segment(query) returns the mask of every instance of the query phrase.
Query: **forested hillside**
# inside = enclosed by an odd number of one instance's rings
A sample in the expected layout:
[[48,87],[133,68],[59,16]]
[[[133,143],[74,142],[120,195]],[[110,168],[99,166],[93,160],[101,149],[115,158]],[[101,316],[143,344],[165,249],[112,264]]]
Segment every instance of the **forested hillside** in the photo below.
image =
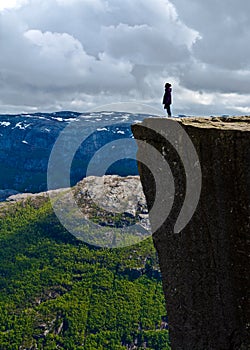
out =
[[5,203],[0,208],[0,260],[1,282],[0,323],[0,350],[35,349],[67,349],[71,350],[124,349],[152,349],[169,350],[165,305],[157,259],[151,238],[131,247],[114,249],[91,247],[70,235],[60,224],[54,215],[49,200],[44,198],[38,202],[27,200],[15,203]]

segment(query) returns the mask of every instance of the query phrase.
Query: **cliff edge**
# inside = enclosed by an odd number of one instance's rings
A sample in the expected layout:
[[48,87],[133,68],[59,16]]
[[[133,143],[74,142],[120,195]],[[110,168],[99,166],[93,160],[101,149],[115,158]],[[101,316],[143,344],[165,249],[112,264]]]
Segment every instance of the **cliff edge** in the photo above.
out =
[[[140,175],[149,210],[153,207],[157,189],[162,184],[157,183],[151,170],[143,163],[141,155],[146,154],[149,146],[153,146],[167,162],[172,172],[175,192],[173,199],[167,184],[162,183],[163,202],[161,206],[167,206],[170,201],[174,202],[168,216],[154,231],[153,238],[159,257],[170,328],[170,338],[173,350],[204,350],[249,349],[250,345],[249,333],[250,311],[246,294],[250,290],[249,279],[250,184],[250,117],[233,117],[227,118],[211,117],[209,118],[183,118],[179,119],[153,118],[145,119],[142,124],[136,124],[131,127],[138,144],[138,162]],[[193,192],[197,191],[194,185],[197,179],[197,189],[201,184],[198,201],[193,215],[179,233],[174,233],[174,226],[181,212],[191,175],[186,173],[186,166],[180,152],[186,153],[185,160],[194,170]],[[183,142],[183,136],[177,133],[174,142],[169,142],[167,131],[174,126],[180,126],[191,140],[200,164],[201,179],[196,178],[197,172],[191,156],[189,161],[189,150]],[[150,213],[151,226],[158,220],[156,211]]]

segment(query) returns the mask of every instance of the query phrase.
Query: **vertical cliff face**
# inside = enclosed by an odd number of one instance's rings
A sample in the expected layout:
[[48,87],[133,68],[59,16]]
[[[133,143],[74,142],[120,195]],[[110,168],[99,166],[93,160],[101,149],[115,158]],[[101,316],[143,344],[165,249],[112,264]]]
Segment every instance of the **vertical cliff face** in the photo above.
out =
[[[169,127],[170,120],[159,118],[146,119],[142,124],[133,125],[132,130],[139,146],[138,155],[146,154],[148,144],[157,149],[167,161],[173,174],[175,191],[174,200],[169,194],[166,184],[162,184],[162,192],[166,194],[163,206],[172,201],[172,209],[168,216],[152,235],[159,257],[170,327],[170,334],[173,350],[188,350],[249,349],[250,340],[249,336],[250,312],[247,303],[247,292],[250,288],[249,279],[250,186],[250,117],[235,117],[233,118],[186,118],[170,121],[180,125],[188,135],[194,146],[200,162],[202,183],[199,202],[191,219],[179,233],[174,233],[175,224],[183,205],[189,175],[185,174],[185,166],[179,156],[174,143],[170,144],[164,134]],[[149,210],[153,206],[157,185],[154,176],[139,156],[139,171]],[[185,147],[182,137],[176,134],[176,144],[180,150]],[[158,220],[154,211],[149,219],[154,223]],[[187,149],[186,158],[190,157]],[[156,132],[157,127],[160,132]]]

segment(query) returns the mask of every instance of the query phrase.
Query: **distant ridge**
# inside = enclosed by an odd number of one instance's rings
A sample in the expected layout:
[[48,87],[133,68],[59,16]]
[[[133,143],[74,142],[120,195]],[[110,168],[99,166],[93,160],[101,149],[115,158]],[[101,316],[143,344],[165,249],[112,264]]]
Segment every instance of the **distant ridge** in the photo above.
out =
[[[39,192],[47,190],[47,170],[48,162],[52,148],[61,131],[70,123],[81,120],[85,134],[94,128],[96,130],[81,146],[75,156],[71,170],[71,182],[74,184],[85,176],[87,166],[89,161],[98,149],[107,143],[116,140],[133,137],[131,132],[130,125],[135,122],[140,122],[148,115],[142,114],[136,114],[124,112],[116,112],[108,111],[87,113],[83,113],[67,111],[59,111],[61,112],[47,113],[38,112],[31,114],[15,114],[17,115],[4,114],[0,115],[0,161],[1,165],[0,182],[0,190],[5,190],[9,189],[21,192]],[[116,174],[124,176],[138,174],[136,162],[130,159],[125,159],[115,165],[110,169],[109,174]],[[66,144],[69,144],[74,135],[70,135]],[[67,153],[67,149],[62,149],[62,152]],[[136,144],[134,144],[134,152],[136,149]],[[107,128],[102,127],[106,124]]]

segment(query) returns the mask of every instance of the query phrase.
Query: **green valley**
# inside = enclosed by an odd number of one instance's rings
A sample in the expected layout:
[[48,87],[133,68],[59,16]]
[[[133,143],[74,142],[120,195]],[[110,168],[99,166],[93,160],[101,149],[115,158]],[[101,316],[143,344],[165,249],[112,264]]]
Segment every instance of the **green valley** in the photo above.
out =
[[14,203],[4,203],[0,208],[0,245],[1,296],[0,307],[0,350],[43,349],[93,350],[102,349],[118,350],[127,349],[143,349],[170,350],[167,327],[164,321],[166,315],[164,298],[156,253],[150,238],[130,247],[113,249],[93,247],[76,239],[63,228],[54,214],[48,197],[35,200],[28,199]]

